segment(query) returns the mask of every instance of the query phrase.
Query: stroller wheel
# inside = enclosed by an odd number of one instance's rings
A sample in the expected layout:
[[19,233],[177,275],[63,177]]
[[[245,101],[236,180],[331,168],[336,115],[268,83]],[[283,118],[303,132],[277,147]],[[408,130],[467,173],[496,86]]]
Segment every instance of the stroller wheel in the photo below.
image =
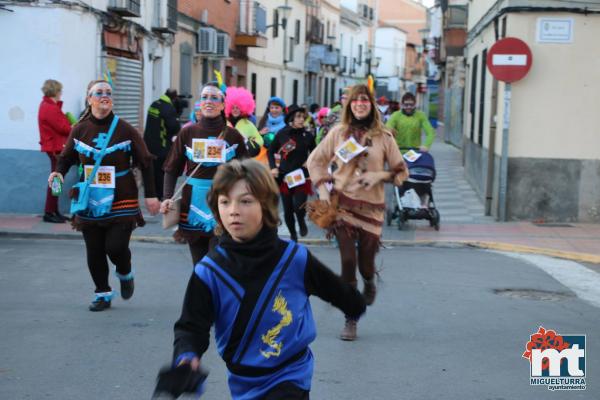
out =
[[403,230],[405,223],[407,220],[407,218],[403,210],[401,210],[399,211],[398,222],[398,228],[399,230]]
[[386,222],[387,226],[391,226],[393,218],[394,218],[394,212],[391,210],[387,209],[386,212]]
[[434,209],[430,209],[430,218],[429,223],[432,228],[433,226],[436,231],[439,231],[440,227],[440,215],[436,208],[432,208]]

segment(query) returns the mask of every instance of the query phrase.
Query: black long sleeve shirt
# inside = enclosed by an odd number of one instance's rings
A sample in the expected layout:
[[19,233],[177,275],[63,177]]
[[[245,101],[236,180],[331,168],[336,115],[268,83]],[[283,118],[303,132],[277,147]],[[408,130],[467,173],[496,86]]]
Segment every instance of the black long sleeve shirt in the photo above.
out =
[[[181,315],[175,326],[174,357],[190,352],[195,353],[199,357],[207,350],[209,343],[210,328],[215,320],[212,295],[209,289],[201,279],[194,273],[190,278],[185,296]],[[364,299],[357,289],[343,281],[309,252],[304,277],[304,284],[307,294],[316,296],[340,309],[344,314],[356,319],[365,312],[366,306]],[[271,257],[271,262],[261,263],[255,268],[248,269],[245,265],[230,263],[224,266],[227,271],[245,290],[245,295],[239,311],[243,322],[238,325],[242,328],[232,331],[228,347],[233,353],[238,346],[256,303],[268,279],[286,248],[288,243],[278,238],[275,244],[278,258]],[[228,354],[224,354],[224,358],[228,359]]]

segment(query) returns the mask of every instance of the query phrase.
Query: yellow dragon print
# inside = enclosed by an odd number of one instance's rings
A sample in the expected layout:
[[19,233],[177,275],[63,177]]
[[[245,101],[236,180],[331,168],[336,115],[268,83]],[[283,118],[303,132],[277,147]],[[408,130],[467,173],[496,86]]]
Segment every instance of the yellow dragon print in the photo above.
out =
[[283,328],[291,324],[292,320],[293,320],[291,311],[288,310],[287,306],[287,302],[280,291],[276,297],[273,304],[272,311],[282,315],[281,321],[277,325],[272,328],[265,334],[261,335],[261,340],[273,350],[260,350],[261,354],[267,359],[273,356],[278,357],[280,354],[284,343],[275,341]]

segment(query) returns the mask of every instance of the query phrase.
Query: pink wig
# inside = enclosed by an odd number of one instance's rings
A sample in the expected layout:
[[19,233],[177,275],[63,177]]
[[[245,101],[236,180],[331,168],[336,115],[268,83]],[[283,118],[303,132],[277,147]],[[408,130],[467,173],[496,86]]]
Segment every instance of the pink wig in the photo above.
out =
[[323,119],[327,116],[329,112],[329,108],[325,107],[322,107],[317,114],[317,119],[319,123],[322,123]]
[[253,113],[255,109],[255,102],[252,93],[246,89],[242,87],[228,87],[226,92],[225,105],[225,113],[228,118],[231,116],[233,105],[237,106],[240,110],[242,116],[247,117]]

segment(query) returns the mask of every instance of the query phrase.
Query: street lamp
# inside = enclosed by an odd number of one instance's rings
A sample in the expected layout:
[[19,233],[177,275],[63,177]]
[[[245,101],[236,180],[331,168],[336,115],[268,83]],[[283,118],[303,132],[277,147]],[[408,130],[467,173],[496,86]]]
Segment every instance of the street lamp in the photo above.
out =
[[[281,5],[276,8],[277,13],[278,17],[277,21],[273,24],[269,25],[266,26],[266,29],[270,28],[274,28],[278,26],[282,26],[282,29],[286,30],[287,25],[287,21],[289,17],[292,10],[292,7],[288,5]],[[279,16],[281,16],[281,22],[279,22]]]

